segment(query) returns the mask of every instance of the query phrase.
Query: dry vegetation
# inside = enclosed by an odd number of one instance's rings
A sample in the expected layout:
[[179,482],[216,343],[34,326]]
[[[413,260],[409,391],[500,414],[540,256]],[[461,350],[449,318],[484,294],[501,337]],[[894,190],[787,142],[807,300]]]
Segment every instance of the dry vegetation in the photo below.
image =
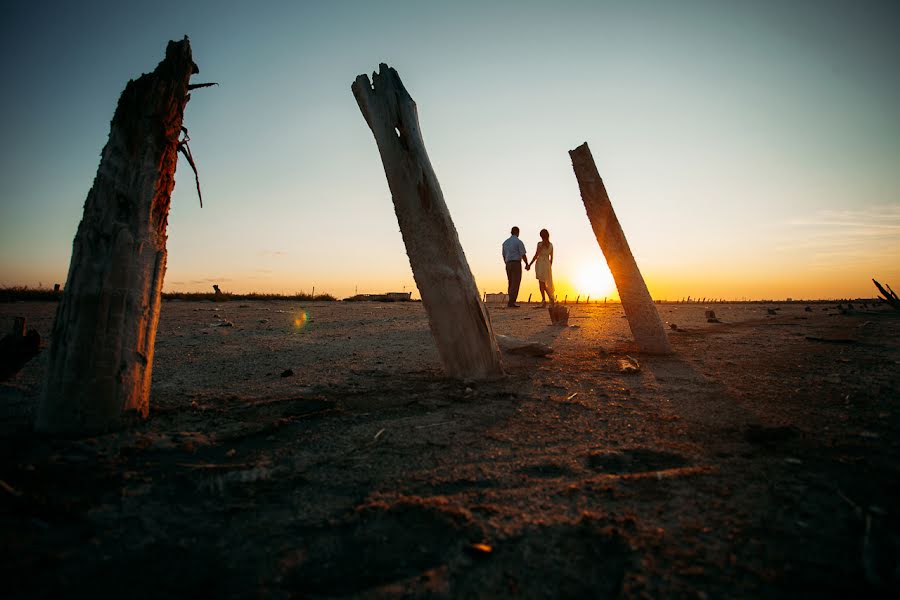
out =
[[[336,297],[328,293],[314,294],[299,292],[292,294],[258,293],[254,292],[246,293],[238,293],[224,292],[219,294],[202,292],[162,292],[162,300],[199,301],[211,301],[216,302],[235,301],[268,301],[277,300],[310,302],[311,301],[337,301]],[[27,286],[11,286],[7,287],[0,287],[0,303],[38,301],[60,300],[62,296],[62,291],[43,287],[31,288]]]

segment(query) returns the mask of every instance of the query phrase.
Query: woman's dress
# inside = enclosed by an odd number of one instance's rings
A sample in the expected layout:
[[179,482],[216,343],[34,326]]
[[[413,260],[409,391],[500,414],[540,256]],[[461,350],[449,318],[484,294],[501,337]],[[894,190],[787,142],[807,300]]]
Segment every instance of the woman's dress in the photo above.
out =
[[547,247],[542,247],[543,243],[538,243],[538,248],[536,252],[537,256],[535,264],[535,275],[537,280],[544,282],[547,287],[552,287],[552,266],[550,261],[550,257],[553,252],[553,248],[552,243],[547,242]]

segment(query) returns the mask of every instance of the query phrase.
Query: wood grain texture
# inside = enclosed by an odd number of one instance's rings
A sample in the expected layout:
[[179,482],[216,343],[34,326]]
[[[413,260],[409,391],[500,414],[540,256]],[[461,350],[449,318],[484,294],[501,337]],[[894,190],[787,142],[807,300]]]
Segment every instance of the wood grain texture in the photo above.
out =
[[39,432],[81,434],[117,428],[130,419],[147,417],[154,347],[160,307],[160,297],[166,265],[166,230],[184,110],[189,99],[188,86],[191,75],[197,72],[188,38],[167,45],[166,55],[153,72],[128,82],[119,100],[93,185],[85,201],[83,217],[75,236],[66,287],[56,315],[42,397],[35,424]]
[[667,354],[672,352],[663,324],[613,209],[611,202],[587,144],[587,142],[569,152],[585,208],[595,235],[613,276],[632,333],[640,351],[655,354]]
[[447,374],[452,377],[479,379],[502,375],[501,358],[488,313],[483,304],[438,182],[426,151],[420,128],[416,105],[394,69],[382,63],[371,79],[361,74],[351,86],[363,116],[373,133],[381,157],[399,225],[415,280],[428,316],[430,328]]

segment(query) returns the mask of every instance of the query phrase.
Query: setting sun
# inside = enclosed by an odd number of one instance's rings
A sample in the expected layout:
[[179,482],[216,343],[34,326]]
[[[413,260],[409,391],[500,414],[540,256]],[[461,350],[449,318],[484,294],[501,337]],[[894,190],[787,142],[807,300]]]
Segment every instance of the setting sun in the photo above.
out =
[[596,298],[615,296],[616,290],[615,283],[611,274],[606,265],[599,262],[593,262],[582,265],[578,270],[575,281],[575,285],[577,293]]

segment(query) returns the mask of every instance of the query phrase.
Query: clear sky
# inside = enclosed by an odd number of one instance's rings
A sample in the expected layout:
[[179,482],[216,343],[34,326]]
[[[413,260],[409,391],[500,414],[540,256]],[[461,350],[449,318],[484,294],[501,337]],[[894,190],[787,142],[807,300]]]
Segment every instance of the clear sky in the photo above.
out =
[[[3,91],[0,95],[0,125],[7,141],[0,148],[0,285],[50,285],[65,280],[74,235],[119,95],[128,79],[152,70],[162,58],[167,41],[189,35],[200,72],[193,82],[217,81],[221,86],[194,92],[185,117],[204,192],[204,208],[199,207],[191,169],[181,159],[169,222],[169,258],[164,290],[249,291],[354,293],[415,289],[375,142],[349,90],[354,78],[386,62],[397,69],[418,106],[425,143],[480,290],[505,290],[500,244],[516,224],[531,255],[542,227],[549,229],[556,251],[555,278],[562,294],[614,295],[604,277],[605,263],[587,221],[567,152],[587,140],[653,297],[829,298],[876,295],[869,278],[900,284],[900,2],[777,1],[496,2],[231,2],[223,1],[9,2],[0,21]],[[534,277],[526,273],[523,294],[538,293]]]

